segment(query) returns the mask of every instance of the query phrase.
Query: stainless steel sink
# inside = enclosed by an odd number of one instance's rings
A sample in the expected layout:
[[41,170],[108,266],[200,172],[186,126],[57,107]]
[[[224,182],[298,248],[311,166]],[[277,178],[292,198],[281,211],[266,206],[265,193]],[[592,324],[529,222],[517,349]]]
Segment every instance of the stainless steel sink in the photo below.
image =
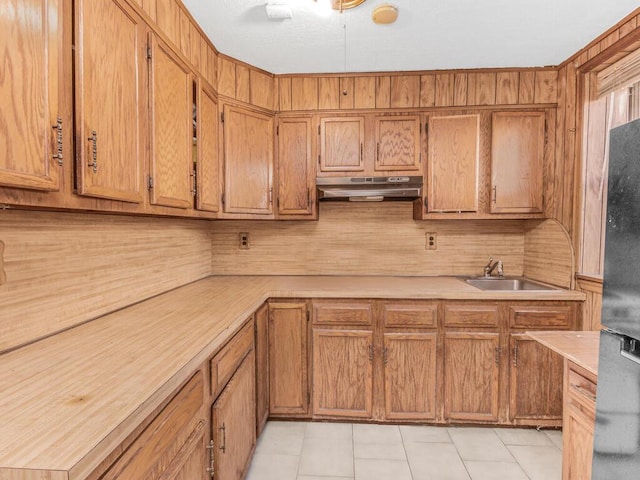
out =
[[481,277],[483,278],[468,278],[464,281],[471,285],[482,290],[499,291],[559,291],[559,289],[549,286],[530,280],[522,278],[503,278],[497,277],[487,278]]

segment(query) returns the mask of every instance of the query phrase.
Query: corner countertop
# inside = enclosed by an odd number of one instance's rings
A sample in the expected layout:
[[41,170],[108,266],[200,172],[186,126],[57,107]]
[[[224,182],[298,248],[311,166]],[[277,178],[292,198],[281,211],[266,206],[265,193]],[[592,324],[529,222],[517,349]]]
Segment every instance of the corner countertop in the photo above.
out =
[[598,372],[598,360],[600,332],[596,331],[543,331],[539,332],[527,332],[528,336],[561,355],[565,358],[597,376]]
[[491,300],[538,300],[583,301],[584,293],[573,291],[533,292],[488,292],[479,290],[454,277],[415,277],[215,276],[204,279],[114,312],[56,335],[0,356],[0,475],[6,468],[69,471],[69,478],[82,478],[88,474],[146,418],[194,371],[214,354],[244,323],[249,316],[268,298],[373,298]]

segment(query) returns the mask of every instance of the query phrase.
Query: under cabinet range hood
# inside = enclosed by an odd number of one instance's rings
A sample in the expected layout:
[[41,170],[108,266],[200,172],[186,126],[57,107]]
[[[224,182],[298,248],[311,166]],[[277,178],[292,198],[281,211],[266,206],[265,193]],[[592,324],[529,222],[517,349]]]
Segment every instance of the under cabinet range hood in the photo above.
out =
[[389,177],[317,177],[316,182],[318,190],[318,199],[323,200],[372,201],[395,200],[413,200],[420,197],[422,193],[423,180],[421,176],[391,176]]

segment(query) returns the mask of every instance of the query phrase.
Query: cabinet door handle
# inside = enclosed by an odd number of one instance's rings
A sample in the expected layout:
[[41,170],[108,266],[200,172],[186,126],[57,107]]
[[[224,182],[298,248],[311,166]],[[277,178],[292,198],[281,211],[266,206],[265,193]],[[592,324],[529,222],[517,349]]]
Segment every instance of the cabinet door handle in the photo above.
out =
[[493,197],[492,199],[493,203],[496,203],[497,199],[497,187],[495,184],[492,189],[493,193]]
[[363,161],[363,143],[361,143],[360,148],[360,162],[362,165]]
[[97,132],[93,129],[91,136],[87,139],[92,143],[91,154],[91,158],[92,162],[87,165],[93,168],[93,173],[97,173],[97,166],[98,168],[97,159]]
[[500,364],[501,355],[501,351],[500,347],[496,347],[495,350],[495,362],[496,364]]
[[380,145],[378,141],[376,148],[376,163],[379,163],[380,161]]
[[374,348],[372,344],[370,344],[369,347],[369,361],[371,362],[373,361],[374,353]]
[[221,453],[225,453],[226,449],[226,433],[225,424],[223,423],[221,427],[219,429],[222,433],[222,441],[219,447],[219,449],[223,452]]
[[269,202],[272,206],[273,202],[273,187],[270,187],[269,190]]
[[56,130],[56,138],[55,153],[52,157],[57,160],[59,166],[63,166],[63,122],[61,117],[57,117],[56,124],[52,128]]
[[307,190],[307,204],[309,209],[311,206],[311,196],[310,192],[311,190],[309,187]]
[[513,366],[516,367],[517,367],[518,361],[518,348],[516,345],[513,349]]
[[384,365],[387,365],[388,361],[388,347],[384,347],[383,352],[383,361]]

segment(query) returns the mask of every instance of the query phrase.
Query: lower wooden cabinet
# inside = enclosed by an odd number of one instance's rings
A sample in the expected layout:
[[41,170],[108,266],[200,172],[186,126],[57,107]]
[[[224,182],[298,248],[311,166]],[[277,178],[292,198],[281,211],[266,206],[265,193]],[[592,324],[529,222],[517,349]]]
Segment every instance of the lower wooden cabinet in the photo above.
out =
[[318,328],[313,330],[313,416],[322,416],[360,418],[368,418],[372,417],[373,393],[373,363],[374,351],[372,330],[364,330],[322,329]]
[[268,320],[269,316],[268,305],[266,303],[255,312],[255,336],[256,380],[256,432],[259,437],[265,425],[269,414],[269,355]]
[[253,350],[245,358],[212,407],[211,418],[212,451],[213,459],[213,478],[224,480],[239,480],[244,478],[256,442],[256,420],[253,414],[255,410],[255,358]]
[[436,415],[436,366],[437,334],[421,332],[406,333],[402,332],[389,332],[384,334],[383,360],[384,368],[384,413],[386,419],[409,420],[433,420]]
[[269,343],[269,415],[294,416],[308,416],[309,412],[308,363],[308,311],[306,302],[280,303],[269,303],[269,327],[268,331]]
[[204,410],[204,382],[202,372],[198,371],[173,398],[106,471],[97,477],[103,480],[118,479],[143,479],[147,480],[174,479],[178,478],[194,480],[207,478],[205,456],[205,438],[206,434]]
[[511,360],[510,365],[510,402],[509,406],[510,418],[514,423],[540,425],[548,421],[558,423],[562,418],[562,382],[563,362],[561,356],[531,339],[525,334],[510,334],[510,341]]
[[499,381],[500,363],[500,334],[496,332],[446,332],[444,340],[444,406],[445,420],[454,421],[477,422],[497,422],[498,416],[500,385]]

